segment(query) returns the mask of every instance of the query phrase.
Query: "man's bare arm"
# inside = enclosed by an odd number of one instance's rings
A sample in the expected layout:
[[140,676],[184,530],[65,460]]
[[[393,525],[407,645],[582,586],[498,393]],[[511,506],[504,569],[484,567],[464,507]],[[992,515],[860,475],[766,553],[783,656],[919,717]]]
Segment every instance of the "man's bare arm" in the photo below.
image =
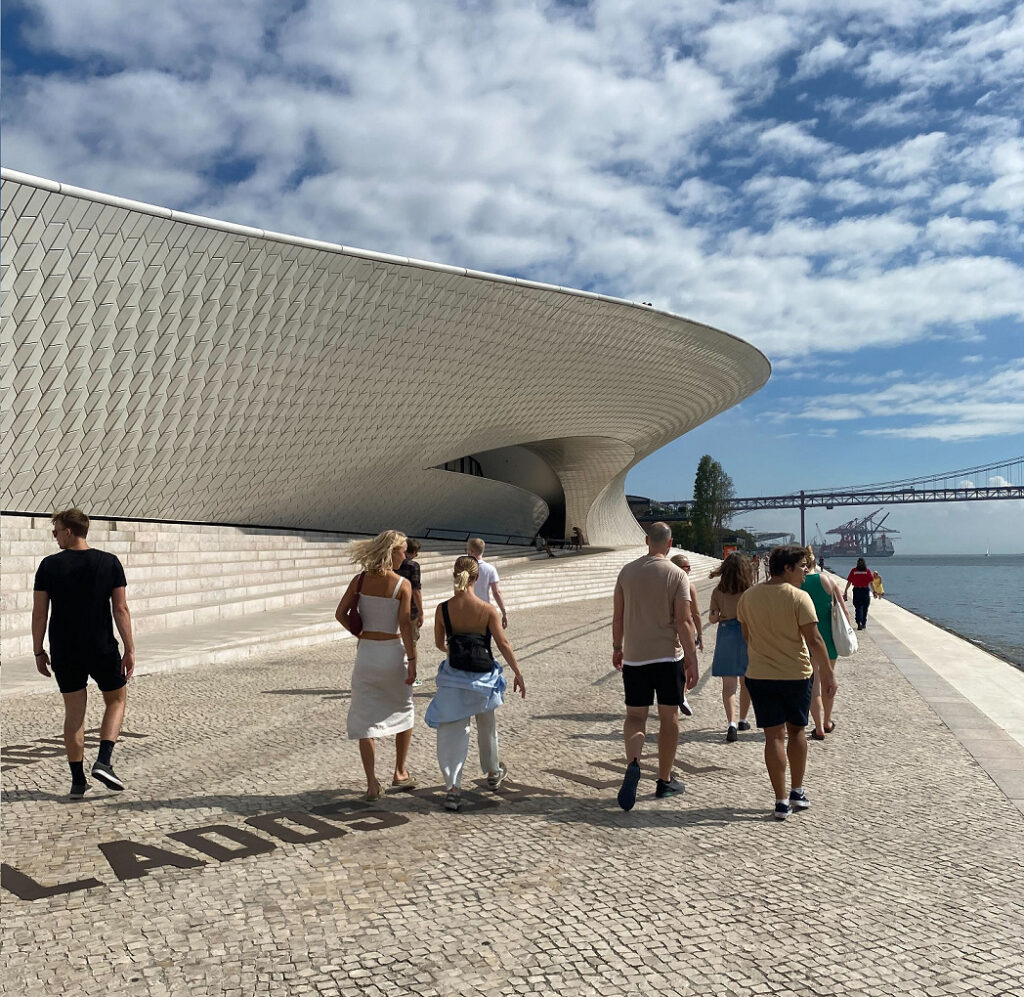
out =
[[501,623],[503,628],[507,628],[507,613],[501,592],[497,582],[493,582],[490,587],[496,603],[500,610],[501,614]]
[[701,614],[697,602],[697,596],[695,584],[690,583],[689,588],[690,598],[689,602],[690,606],[691,619],[695,632],[695,642],[698,649],[702,649],[702,625]]
[[131,623],[131,618],[126,599],[126,588],[122,586],[112,590],[111,598],[113,618],[123,644],[122,665],[122,673],[126,679],[131,678],[135,668],[135,651]]
[[621,671],[623,664],[623,655],[624,611],[624,597],[621,589],[617,584],[614,592],[613,605],[612,636],[613,642],[613,654],[612,661],[615,668]]
[[50,602],[48,593],[44,591],[33,591],[33,607],[31,621],[33,652],[42,652],[35,654],[35,663],[38,671],[45,676],[51,675],[48,667],[50,660],[48,655],[43,646]]
[[834,696],[838,687],[831,662],[828,656],[827,648],[821,636],[816,622],[800,625],[800,630],[809,651],[813,666],[818,673],[822,691],[826,696]]
[[695,687],[699,678],[694,630],[690,614],[689,599],[677,597],[674,603],[674,615],[676,631],[684,652],[684,668],[686,676],[686,689],[689,690]]

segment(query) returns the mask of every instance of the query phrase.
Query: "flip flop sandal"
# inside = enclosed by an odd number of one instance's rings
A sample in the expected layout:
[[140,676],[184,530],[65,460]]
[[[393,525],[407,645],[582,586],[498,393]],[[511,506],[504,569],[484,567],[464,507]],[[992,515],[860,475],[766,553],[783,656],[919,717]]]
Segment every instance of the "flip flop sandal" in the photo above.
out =
[[825,733],[828,734],[832,733],[835,730],[836,726],[835,722],[833,720],[825,729]]

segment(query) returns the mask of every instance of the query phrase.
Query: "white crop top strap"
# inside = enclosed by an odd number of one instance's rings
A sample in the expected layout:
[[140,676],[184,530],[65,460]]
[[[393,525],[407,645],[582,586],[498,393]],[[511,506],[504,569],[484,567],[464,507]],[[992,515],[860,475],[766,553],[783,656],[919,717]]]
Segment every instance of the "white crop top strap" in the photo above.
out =
[[382,633],[399,635],[398,618],[400,606],[399,595],[402,581],[400,577],[398,583],[390,596],[376,596],[360,593],[358,605],[364,630]]
[[392,598],[396,599],[400,599],[400,593],[404,579],[400,575],[394,590],[392,594]]

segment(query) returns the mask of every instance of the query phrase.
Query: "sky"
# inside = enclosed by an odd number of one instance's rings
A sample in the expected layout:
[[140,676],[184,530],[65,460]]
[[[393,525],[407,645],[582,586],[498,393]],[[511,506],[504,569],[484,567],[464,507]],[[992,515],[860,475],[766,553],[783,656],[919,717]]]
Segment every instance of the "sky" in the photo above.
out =
[[[989,0],[677,0],[348,2],[344,0],[162,0],[6,0],[3,6],[3,165],[109,193],[297,235],[534,279],[641,301],[736,334],[764,351],[774,368],[765,389],[637,464],[627,480],[627,491],[663,499],[688,498],[701,454],[718,458],[743,497],[877,482],[968,468],[1024,453],[1024,4]],[[903,553],[1024,551],[1022,502],[892,507]],[[798,529],[795,511],[738,516],[749,529]],[[826,530],[862,510],[841,509],[815,515]]]

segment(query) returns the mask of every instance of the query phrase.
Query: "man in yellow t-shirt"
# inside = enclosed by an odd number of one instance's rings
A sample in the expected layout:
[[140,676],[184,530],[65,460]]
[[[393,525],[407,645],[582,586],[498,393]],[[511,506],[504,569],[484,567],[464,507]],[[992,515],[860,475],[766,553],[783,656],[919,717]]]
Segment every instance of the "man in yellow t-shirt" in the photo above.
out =
[[[775,547],[769,555],[769,579],[743,592],[736,611],[748,646],[748,666],[746,680],[758,725],[765,733],[765,763],[776,796],[775,817],[782,821],[793,811],[806,810],[810,805],[803,786],[807,754],[806,729],[811,698],[813,675],[817,668],[824,694],[834,696],[837,686],[827,649],[817,627],[817,617],[812,598],[800,589],[806,572],[805,549],[794,545]],[[787,759],[791,778],[789,797],[785,796]]]

